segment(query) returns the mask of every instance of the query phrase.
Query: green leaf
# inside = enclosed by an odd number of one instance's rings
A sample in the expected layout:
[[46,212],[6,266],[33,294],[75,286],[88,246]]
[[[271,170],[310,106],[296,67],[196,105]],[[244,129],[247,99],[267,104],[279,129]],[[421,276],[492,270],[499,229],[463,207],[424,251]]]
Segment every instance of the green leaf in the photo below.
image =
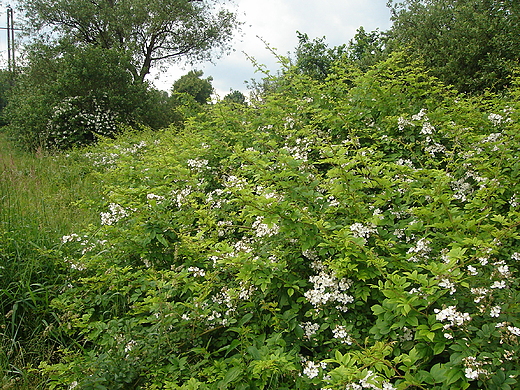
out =
[[222,380],[218,383],[218,387],[219,389],[223,389],[227,388],[227,385],[239,378],[244,371],[243,367],[237,366],[235,366],[228,370],[226,374]]

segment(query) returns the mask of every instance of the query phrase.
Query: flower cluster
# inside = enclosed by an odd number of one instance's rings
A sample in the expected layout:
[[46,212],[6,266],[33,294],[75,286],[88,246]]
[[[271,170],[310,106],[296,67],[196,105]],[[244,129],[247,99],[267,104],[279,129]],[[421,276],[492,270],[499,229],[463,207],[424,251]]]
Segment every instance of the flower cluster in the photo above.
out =
[[465,368],[464,371],[466,379],[467,378],[470,380],[476,380],[481,375],[488,375],[489,373],[488,371],[482,368],[484,362],[479,362],[474,356],[470,356],[463,359]]
[[320,371],[326,369],[326,365],[327,366],[325,362],[316,363],[304,357],[301,357],[303,367],[303,371],[301,375],[303,375],[311,379],[315,378],[319,375]]
[[441,322],[447,321],[448,323],[444,325],[444,329],[452,328],[450,327],[455,326],[460,326],[467,322],[471,320],[469,313],[462,313],[457,311],[455,306],[450,306],[442,310],[438,309],[433,310],[436,314],[436,319]]
[[258,237],[266,237],[264,236],[270,237],[275,235],[279,233],[279,226],[275,224],[271,224],[271,226],[263,222],[265,217],[261,216],[257,216],[255,221],[253,222],[252,227],[254,231],[255,229],[255,235]]
[[349,310],[347,305],[354,302],[354,297],[346,292],[349,290],[352,285],[352,280],[343,278],[339,279],[336,277],[334,272],[328,273],[323,269],[316,275],[310,276],[309,281],[313,284],[313,288],[304,293],[305,298],[317,309],[324,305],[331,303],[336,305],[336,309],[345,312]]
[[129,215],[128,211],[118,204],[110,203],[108,212],[103,212],[100,214],[101,218],[101,225],[113,225],[122,219]]
[[394,390],[396,389],[390,382],[380,379],[373,371],[369,370],[364,378],[360,379],[358,383],[351,383],[346,386],[345,390],[360,390],[364,389],[383,390]]
[[413,262],[417,262],[421,260],[422,259],[427,259],[429,254],[431,251],[430,242],[429,240],[425,238],[421,238],[416,242],[414,246],[410,247],[407,252],[408,254],[412,254],[412,256],[408,259]]
[[343,343],[348,345],[352,345],[353,341],[352,337],[351,337],[347,331],[345,326],[340,325],[336,325],[332,330],[334,339],[338,339]]
[[352,232],[354,237],[366,239],[370,237],[376,230],[374,225],[364,225],[361,223],[355,223],[350,226],[351,233]]

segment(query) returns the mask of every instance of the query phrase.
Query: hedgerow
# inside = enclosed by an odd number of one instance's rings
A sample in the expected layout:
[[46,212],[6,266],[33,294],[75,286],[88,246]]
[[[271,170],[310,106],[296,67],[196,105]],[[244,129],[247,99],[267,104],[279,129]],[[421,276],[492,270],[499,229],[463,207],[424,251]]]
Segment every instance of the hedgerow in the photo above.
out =
[[246,108],[220,103],[188,122],[181,133],[167,131],[103,142],[85,156],[99,168],[100,179],[105,183],[105,203],[100,206],[100,225],[64,236],[61,250],[69,269],[68,282],[53,305],[60,322],[53,335],[64,344],[59,364],[44,363],[39,367],[50,376],[50,388],[119,389],[364,389],[458,389],[473,388],[506,389],[516,387],[520,330],[518,278],[520,256],[518,226],[520,206],[518,96],[471,99],[458,95],[399,53],[362,74],[339,63],[324,83],[288,71],[282,89]]

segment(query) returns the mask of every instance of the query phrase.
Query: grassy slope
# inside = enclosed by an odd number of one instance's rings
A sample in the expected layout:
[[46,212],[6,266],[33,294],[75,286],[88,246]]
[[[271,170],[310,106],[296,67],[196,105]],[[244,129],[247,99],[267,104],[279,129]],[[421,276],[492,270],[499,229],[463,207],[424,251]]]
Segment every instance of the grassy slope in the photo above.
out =
[[[28,374],[27,367],[37,365],[37,361],[50,359],[53,349],[53,342],[41,337],[51,319],[48,305],[53,296],[58,293],[61,280],[62,261],[59,249],[61,236],[90,223],[97,223],[98,215],[96,211],[89,209],[90,202],[99,198],[98,188],[89,172],[90,168],[61,155],[27,154],[14,150],[4,135],[0,133],[0,325],[0,388],[35,388],[37,379]],[[18,377],[17,382],[8,378]]]

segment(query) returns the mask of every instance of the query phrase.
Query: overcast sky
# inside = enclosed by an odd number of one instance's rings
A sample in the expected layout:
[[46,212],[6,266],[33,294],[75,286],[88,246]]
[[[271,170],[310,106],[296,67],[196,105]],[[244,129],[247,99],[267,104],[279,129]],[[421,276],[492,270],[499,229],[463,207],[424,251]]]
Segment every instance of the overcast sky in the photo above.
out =
[[[387,0],[232,0],[232,7],[237,13],[239,18],[243,23],[242,32],[238,34],[232,44],[235,52],[220,59],[214,60],[215,64],[198,64],[193,67],[170,66],[166,72],[157,75],[157,71],[150,79],[158,88],[169,91],[174,81],[192,69],[204,70],[204,77],[212,76],[214,89],[222,97],[232,89],[241,91],[247,94],[247,88],[244,81],[254,79],[258,80],[263,76],[255,72],[255,68],[244,53],[255,58],[258,63],[265,65],[274,73],[279,69],[276,58],[265,47],[264,40],[281,55],[293,54],[298,42],[296,31],[306,33],[310,39],[325,37],[329,46],[341,45],[350,41],[360,26],[364,27],[367,32],[379,28],[382,32],[390,27],[390,13],[386,5]],[[7,47],[5,30],[0,30],[0,53],[3,57],[0,66],[7,67],[6,60]],[[0,1],[0,27],[6,27],[5,0]]]
[[[353,38],[358,28],[362,25],[367,32],[379,28],[382,32],[390,28],[390,13],[386,5],[387,0],[234,0],[236,10],[240,19],[243,23],[241,36],[237,36],[233,43],[235,51],[231,54],[215,61],[215,64],[194,65],[194,69],[204,70],[204,77],[212,76],[214,87],[221,98],[232,89],[247,93],[247,88],[244,82],[253,78],[259,80],[263,75],[255,73],[255,69],[244,53],[255,58],[258,63],[265,65],[274,73],[279,68],[276,58],[266,48],[260,37],[272,47],[277,49],[278,54],[285,55],[293,53],[298,43],[296,32],[306,33],[310,39],[325,37],[330,47],[347,43]],[[154,82],[158,88],[169,90],[173,82],[192,68],[171,67]]]

